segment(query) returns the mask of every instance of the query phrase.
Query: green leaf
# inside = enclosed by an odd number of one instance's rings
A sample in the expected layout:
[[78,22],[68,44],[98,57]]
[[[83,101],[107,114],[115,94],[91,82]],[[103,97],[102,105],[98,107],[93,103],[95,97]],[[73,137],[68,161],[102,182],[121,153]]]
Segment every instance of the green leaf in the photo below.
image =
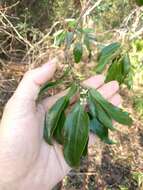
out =
[[127,86],[129,90],[130,89],[133,87],[133,78],[134,74],[131,72],[130,71],[127,77],[124,82]]
[[119,82],[119,84],[122,84],[124,80],[125,76],[124,72],[123,74],[123,69],[122,62],[114,61],[116,62],[113,62],[110,66],[108,70],[107,76],[105,82],[109,82],[115,80]]
[[119,50],[121,46],[120,43],[116,43],[118,42],[114,43],[113,43],[107,46],[102,49],[100,54],[98,58],[98,64],[96,68],[96,72],[99,73],[101,73],[104,69],[106,65],[112,61],[116,54],[117,55],[119,52]]
[[143,6],[143,0],[136,0],[137,5],[139,6]]
[[42,96],[42,95],[50,89],[55,87],[62,83],[63,82],[63,78],[67,76],[70,70],[71,69],[67,68],[62,76],[57,80],[53,82],[47,82],[41,87],[38,97]]
[[80,62],[83,54],[83,47],[81,43],[79,42],[77,43],[76,43],[73,51],[74,57],[75,62],[78,63]]
[[64,131],[63,130],[66,118],[65,114],[66,113],[62,112],[59,120],[57,124],[57,126],[54,132],[54,137],[59,144],[63,144],[64,142]]
[[59,46],[63,43],[64,43],[66,35],[66,32],[64,30],[61,30],[57,31],[54,35],[54,45]]
[[91,95],[95,100],[96,101],[97,101],[108,114],[110,117],[119,123],[125,125],[131,126],[132,124],[132,120],[128,113],[119,108],[115,106],[109,102],[106,101],[99,92],[96,92],[98,91],[94,89],[90,89],[89,92]]
[[105,82],[109,82],[115,80],[115,79],[118,74],[118,67],[117,62],[113,62],[110,66],[108,70]]
[[113,131],[117,130],[113,127],[112,123],[112,119],[111,118],[100,105],[101,104],[96,103],[97,115],[97,117],[102,124],[109,129]]
[[71,99],[72,99],[73,96],[77,94],[75,93],[77,93],[79,89],[77,85],[76,84],[72,84],[72,86],[71,86],[69,91],[67,95],[68,98]]
[[66,44],[67,48],[70,48],[73,40],[74,34],[73,32],[67,32],[66,35]]
[[45,120],[45,124],[44,135],[46,142],[49,142],[47,143],[52,144],[52,139],[54,132],[57,127],[59,121],[61,117],[62,112],[64,112],[64,111],[67,107],[69,103],[69,101],[67,97],[65,96],[61,98],[51,107],[51,108],[46,114]]
[[76,20],[72,18],[73,19],[65,19],[68,24],[68,26],[70,29],[74,29],[76,27],[77,23],[77,21]]
[[98,136],[101,140],[108,144],[113,144],[115,143],[111,140],[110,140],[108,136],[109,136],[108,131],[109,130],[96,119],[98,118],[92,118],[94,119],[90,120],[90,128],[91,132],[92,132]]
[[97,109],[95,105],[94,101],[91,95],[89,93],[88,96],[87,101],[89,108],[89,112],[92,117],[93,119],[93,117],[97,117]]
[[88,51],[91,52],[91,49],[90,40],[87,34],[85,34],[84,39],[84,43]]
[[91,45],[95,40],[96,42],[96,39],[94,35],[92,34],[85,34],[84,37],[84,43],[88,51],[91,52]]
[[125,54],[122,61],[123,65],[123,72],[125,76],[129,74],[131,68],[131,64],[130,59],[128,54]]
[[130,59],[128,54],[125,54],[122,58],[121,60],[115,60],[110,66],[107,73],[106,82],[108,82],[114,80],[118,81],[120,85],[121,84],[124,83],[125,85],[125,80],[130,71],[131,67]]
[[83,152],[82,155],[84,157],[88,155],[88,146],[89,138],[88,140],[85,147]]
[[71,112],[67,116],[64,128],[65,132],[64,151],[64,155],[65,159],[67,162],[71,167],[75,167],[79,166],[80,163],[80,159],[84,151],[87,144],[89,131],[89,120],[88,115],[84,110],[83,106],[81,106],[78,102],[73,108]]
[[82,32],[87,34],[91,33],[90,34],[95,32],[94,29],[90,28],[84,28],[83,30],[82,28]]

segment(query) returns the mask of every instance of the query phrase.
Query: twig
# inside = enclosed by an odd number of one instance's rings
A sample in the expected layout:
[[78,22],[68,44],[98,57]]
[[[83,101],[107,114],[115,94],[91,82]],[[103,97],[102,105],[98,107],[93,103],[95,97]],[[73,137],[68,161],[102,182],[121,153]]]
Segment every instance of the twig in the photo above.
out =
[[92,7],[88,9],[84,15],[84,16],[88,16],[96,7],[100,5],[100,3],[104,0],[98,0]]
[[44,43],[44,39],[45,40],[49,37],[53,30],[60,22],[58,21],[54,23],[52,27],[51,27],[49,32],[35,45],[40,45],[43,41]]
[[130,40],[134,40],[133,39],[138,37],[143,34],[143,27],[138,31],[134,33],[136,34],[133,34],[130,38]]
[[5,15],[5,13],[4,15],[2,11],[0,11],[0,13],[2,16],[10,26],[16,34],[21,41],[22,41],[30,47],[33,48],[32,44],[27,40],[23,38],[13,25],[7,18]]
[[89,8],[91,3],[91,0],[89,0],[86,5],[82,12],[81,13],[77,21],[77,26],[78,26],[82,18],[86,13],[86,12]]
[[6,10],[11,9],[16,6],[21,2],[19,1],[17,1],[17,2],[10,6],[6,7],[4,7],[0,8],[0,11],[8,11]]

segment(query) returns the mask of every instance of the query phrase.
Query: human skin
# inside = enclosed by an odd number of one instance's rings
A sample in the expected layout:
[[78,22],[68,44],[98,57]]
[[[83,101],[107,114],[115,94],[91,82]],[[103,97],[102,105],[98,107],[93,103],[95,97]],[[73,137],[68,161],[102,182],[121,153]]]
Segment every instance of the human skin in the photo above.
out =
[[[24,76],[18,87],[13,95],[7,103],[5,107],[4,111],[0,125],[0,190],[48,190],[53,188],[64,176],[68,174],[71,169],[68,165],[64,159],[61,146],[54,141],[53,146],[48,145],[43,138],[43,130],[44,116],[48,109],[61,97],[66,94],[67,91],[62,92],[52,97],[48,98],[37,104],[36,101],[41,84],[42,85],[47,81],[49,81],[53,76],[55,72],[58,59],[53,59],[43,66],[33,70],[27,72]],[[106,99],[112,103],[117,106],[121,103],[121,99],[118,93],[119,88],[118,84],[115,80],[104,85],[104,76],[100,75],[96,75],[83,82],[83,85],[98,89],[98,90]],[[89,145],[94,144],[94,138],[96,137],[90,134],[90,140]]]

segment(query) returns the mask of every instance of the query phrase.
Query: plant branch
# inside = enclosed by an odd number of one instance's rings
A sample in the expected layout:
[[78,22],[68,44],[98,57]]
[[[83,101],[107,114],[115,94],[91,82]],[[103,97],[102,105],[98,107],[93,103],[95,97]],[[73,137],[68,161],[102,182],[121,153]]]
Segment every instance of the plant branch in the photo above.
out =
[[84,16],[88,16],[90,13],[91,15],[91,13],[96,7],[100,5],[100,3],[104,0],[98,0],[92,7],[88,9],[84,15]]
[[13,30],[21,41],[22,41],[26,44],[31,48],[33,47],[31,43],[27,40],[22,37],[21,35],[16,29],[10,21],[1,10],[0,13],[0,14],[5,20]]

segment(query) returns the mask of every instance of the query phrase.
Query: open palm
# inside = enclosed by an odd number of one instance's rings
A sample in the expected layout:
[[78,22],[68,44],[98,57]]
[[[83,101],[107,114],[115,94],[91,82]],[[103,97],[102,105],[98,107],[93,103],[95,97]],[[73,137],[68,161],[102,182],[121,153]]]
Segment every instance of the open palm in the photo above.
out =
[[[70,168],[64,159],[62,152],[62,148],[58,143],[54,142],[53,146],[47,145],[43,138],[43,130],[44,116],[46,111],[52,106],[54,102],[66,93],[66,91],[52,97],[48,98],[41,102],[37,104],[36,99],[41,85],[52,78],[56,69],[56,64],[57,60],[55,59],[47,64],[37,69],[32,70],[25,74],[25,75],[14,94],[8,102],[5,109],[1,123],[0,130],[0,185],[3,189],[20,190],[32,190],[30,189],[39,190],[39,189],[46,190],[51,189],[57,183],[70,171]],[[97,75],[99,76],[92,77],[84,82],[83,81],[83,85],[89,86],[98,89],[101,94],[107,99],[115,105],[120,105],[121,99],[117,92],[119,88],[117,82],[114,81],[106,84],[104,84],[104,77],[101,75]],[[91,136],[89,144],[93,144],[93,140]]]

